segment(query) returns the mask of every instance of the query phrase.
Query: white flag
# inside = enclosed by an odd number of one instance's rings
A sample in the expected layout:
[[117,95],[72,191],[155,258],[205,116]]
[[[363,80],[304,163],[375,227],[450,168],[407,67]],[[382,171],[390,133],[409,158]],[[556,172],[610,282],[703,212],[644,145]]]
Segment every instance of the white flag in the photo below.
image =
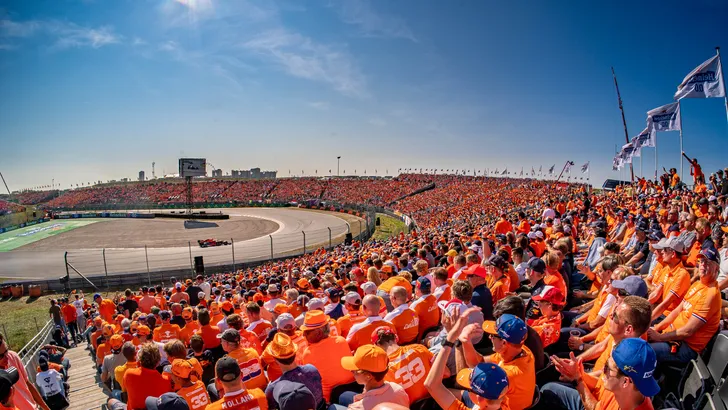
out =
[[507,173],[507,168],[503,170],[501,174],[502,175],[506,175]]
[[589,161],[586,162],[586,163],[582,165],[581,170],[582,173],[587,173],[589,170]]
[[620,155],[624,163],[632,163],[632,158],[640,156],[638,148],[637,150],[631,142],[622,146],[622,151],[621,149]]
[[622,167],[622,161],[619,153],[613,159],[613,170],[616,171],[620,170]]
[[569,173],[571,168],[574,164],[574,162],[572,161],[567,161],[565,165],[565,167],[564,172]]
[[655,131],[678,131],[681,129],[680,108],[679,102],[674,102],[648,111],[647,124],[648,128]]
[[703,63],[689,73],[678,87],[677,91],[674,96],[675,100],[686,98],[698,98],[725,97],[721,63],[718,54]]
[[635,146],[639,148],[646,147],[655,147],[655,132],[648,127],[647,127],[637,136],[633,138]]
[[550,167],[548,172],[550,173],[548,174],[553,174],[554,168],[555,168],[555,164]]

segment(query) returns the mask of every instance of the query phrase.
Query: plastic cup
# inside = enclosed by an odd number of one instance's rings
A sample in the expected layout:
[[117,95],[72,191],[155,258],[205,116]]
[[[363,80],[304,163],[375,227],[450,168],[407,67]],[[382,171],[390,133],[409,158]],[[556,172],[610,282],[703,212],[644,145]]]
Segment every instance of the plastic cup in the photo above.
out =
[[581,337],[581,332],[577,330],[573,329],[569,331],[570,335],[570,336],[576,338]]

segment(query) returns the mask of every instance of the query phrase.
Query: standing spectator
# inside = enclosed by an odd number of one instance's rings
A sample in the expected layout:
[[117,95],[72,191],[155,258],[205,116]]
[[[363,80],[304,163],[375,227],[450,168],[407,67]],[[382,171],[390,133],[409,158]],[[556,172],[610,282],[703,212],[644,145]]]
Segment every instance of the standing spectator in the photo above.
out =
[[417,339],[420,340],[424,337],[425,332],[429,330],[433,330],[439,326],[440,318],[440,313],[435,296],[431,292],[431,281],[425,277],[420,277],[413,284],[416,299],[411,303],[410,308],[416,312],[419,321],[418,326],[418,332]]
[[[8,384],[0,385],[5,388],[13,405],[20,410],[36,410],[38,405],[43,410],[49,410],[49,408],[36,388],[34,382],[29,379],[24,366],[20,358],[16,352],[10,351],[2,333],[0,333],[0,370],[5,370],[5,376],[9,376],[17,382],[13,383],[6,383],[8,379],[0,376],[0,378],[4,380],[0,382]],[[5,403],[9,399],[0,397]],[[15,368],[14,373],[13,371],[7,372],[11,368]]]
[[114,323],[114,317],[117,313],[117,309],[115,303],[111,300],[102,298],[101,294],[96,293],[93,298],[98,307],[98,311],[104,321],[108,323]]
[[79,332],[84,332],[86,329],[86,318],[84,310],[85,306],[85,302],[83,292],[80,294],[74,294],[74,299],[75,299],[72,303],[76,309],[77,313],[77,328]]
[[68,303],[68,299],[64,297],[61,300],[61,310],[63,314],[63,318],[69,333],[70,333],[72,340],[72,345],[76,347],[76,343],[79,341],[78,332],[79,334],[77,323],[77,313],[76,308],[72,305]]
[[149,294],[149,290],[146,286],[142,286],[142,296],[138,303],[139,309],[142,313],[147,314],[151,313],[151,308],[156,306],[156,299]]
[[50,299],[50,306],[49,313],[55,325],[56,326],[60,326],[61,328],[65,328],[65,323],[62,317],[62,310],[55,299]]
[[169,301],[172,303],[178,303],[182,300],[185,300],[189,304],[190,300],[189,294],[182,290],[182,283],[176,281],[175,285],[175,289]]
[[133,292],[129,289],[125,289],[125,298],[124,303],[123,301],[121,305],[123,313],[127,317],[131,317],[137,311],[139,307],[138,303],[135,298]]

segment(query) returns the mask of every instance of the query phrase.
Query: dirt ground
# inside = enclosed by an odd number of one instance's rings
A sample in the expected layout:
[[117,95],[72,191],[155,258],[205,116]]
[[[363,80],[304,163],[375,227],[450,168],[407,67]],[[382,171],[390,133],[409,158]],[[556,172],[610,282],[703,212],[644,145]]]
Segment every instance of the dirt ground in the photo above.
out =
[[228,220],[205,221],[206,223],[213,222],[219,226],[186,230],[183,219],[105,219],[85,227],[60,234],[17,248],[19,250],[53,250],[80,249],[88,246],[91,242],[94,248],[139,248],[145,245],[158,248],[180,246],[185,246],[189,240],[196,244],[196,240],[211,238],[219,240],[246,240],[266,235],[276,231],[280,225],[272,221],[263,219],[247,217],[232,217]]

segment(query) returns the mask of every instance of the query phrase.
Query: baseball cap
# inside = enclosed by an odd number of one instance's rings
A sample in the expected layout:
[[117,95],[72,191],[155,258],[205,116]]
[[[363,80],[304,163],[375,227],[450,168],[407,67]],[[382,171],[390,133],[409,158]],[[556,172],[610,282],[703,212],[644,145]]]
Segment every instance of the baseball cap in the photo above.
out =
[[654,229],[656,230],[651,230],[648,235],[648,240],[654,241],[658,241],[664,238],[666,238],[665,237],[664,233],[660,230]]
[[167,310],[164,310],[159,312],[159,315],[161,319],[166,320],[171,318],[171,312]]
[[374,373],[383,372],[388,369],[389,359],[387,353],[380,347],[369,344],[369,345],[360,346],[356,351],[354,356],[346,356],[341,358],[341,366],[346,370],[352,371],[359,370],[369,371]]
[[297,346],[287,334],[278,331],[274,336],[272,341],[267,345],[265,351],[271,356],[277,359],[284,359],[294,357],[298,350]]
[[304,322],[300,329],[304,331],[308,330],[312,330],[320,328],[328,324],[329,318],[330,317],[320,310],[307,311],[304,318]]
[[282,313],[277,317],[275,321],[277,329],[293,328],[297,327],[296,326],[295,320],[291,313]]
[[117,350],[121,348],[124,342],[123,337],[122,339],[121,335],[115,334],[109,339],[109,344],[112,350]]
[[346,303],[353,305],[360,305],[362,301],[360,295],[356,292],[351,292],[347,293],[343,299]]
[[106,337],[110,337],[113,336],[114,332],[114,330],[113,326],[109,324],[105,324],[102,328],[102,335]]
[[9,396],[12,386],[16,384],[19,380],[19,374],[17,368],[11,366],[6,369],[0,369],[0,397],[5,397]]
[[679,240],[675,237],[669,238],[663,238],[657,243],[653,245],[653,248],[659,250],[669,248],[679,253],[683,253],[685,250],[684,244]]
[[221,306],[221,310],[225,312],[230,312],[234,311],[234,307],[232,303],[229,301],[224,301]]
[[431,288],[431,282],[429,278],[423,276],[423,277],[418,278],[413,285],[422,290],[430,290]]
[[239,333],[238,330],[234,329],[227,329],[222,333],[217,335],[218,338],[231,343],[239,343],[241,338]]
[[278,286],[275,284],[271,284],[268,288],[268,292],[270,293],[274,292],[278,292],[279,290]]
[[178,289],[182,287],[182,283],[180,282],[176,282],[175,284],[175,288],[179,288]]
[[631,296],[637,296],[645,298],[648,294],[648,289],[646,284],[644,280],[639,276],[633,275],[634,276],[629,276],[622,280],[616,280],[612,281],[611,286],[616,289],[620,289],[624,290]]
[[473,265],[465,270],[464,272],[466,276],[471,276],[473,275],[485,278],[488,276],[487,270],[482,265],[476,264],[477,265]]
[[225,382],[229,382],[234,380],[241,375],[241,371],[237,360],[227,355],[226,355],[217,361],[215,366],[216,374],[217,378]]
[[151,331],[149,327],[145,325],[139,325],[137,329],[137,333],[138,335],[147,336],[151,334]]
[[148,396],[144,402],[148,410],[190,410],[190,407],[187,403],[184,398],[176,393],[165,393],[157,398],[157,397]]
[[102,297],[101,294],[97,293],[95,295],[94,293],[93,299],[95,300],[96,298],[100,298]]
[[376,283],[370,282],[366,282],[359,286],[365,294],[372,294],[376,293],[377,287]]
[[304,385],[300,383],[286,380],[279,380],[276,383],[272,393],[274,398],[280,410],[316,409],[317,405],[313,393]]
[[458,372],[456,380],[462,386],[470,389],[471,391],[479,396],[489,400],[497,400],[505,393],[508,387],[509,383],[507,375],[504,370],[495,364],[491,363],[480,363],[472,369],[464,369]]
[[325,290],[326,295],[330,298],[341,297],[343,294],[343,290],[337,287],[330,287]]
[[325,305],[325,303],[322,299],[316,298],[312,298],[306,305],[309,310],[312,310],[323,309]]
[[273,312],[279,315],[288,312],[288,307],[286,304],[282,303],[277,303],[279,304],[276,304],[273,310]]
[[542,290],[538,295],[533,296],[533,301],[541,301],[541,300],[555,304],[560,306],[565,304],[565,299],[563,294],[560,289],[553,286],[547,285]]
[[546,267],[545,263],[542,259],[534,257],[529,260],[528,264],[528,268],[534,271],[542,274],[545,273]]
[[487,333],[495,335],[512,344],[520,344],[524,341],[528,331],[526,325],[523,320],[511,314],[503,314],[495,321],[484,321],[483,326],[483,330]]
[[181,378],[186,379],[190,378],[193,372],[194,372],[194,368],[192,364],[188,360],[182,359],[175,359],[172,365],[171,370],[174,375]]
[[700,252],[697,257],[700,258],[704,258],[708,260],[716,263],[720,263],[720,259],[717,251],[714,247],[710,246],[712,247],[703,248]]
[[654,378],[653,373],[657,365],[656,355],[649,343],[639,338],[628,338],[623,340],[616,346],[612,352],[612,358],[617,366],[624,374],[632,379],[632,381],[639,392],[648,397],[653,397],[660,391],[660,387]]
[[39,366],[41,371],[47,371],[49,366],[47,357],[43,356],[41,356],[38,360],[38,364]]
[[300,278],[296,283],[297,286],[302,289],[308,289],[310,285],[310,282],[305,278]]
[[457,256],[458,254],[458,253],[455,249],[451,249],[446,252],[446,256],[453,257]]

